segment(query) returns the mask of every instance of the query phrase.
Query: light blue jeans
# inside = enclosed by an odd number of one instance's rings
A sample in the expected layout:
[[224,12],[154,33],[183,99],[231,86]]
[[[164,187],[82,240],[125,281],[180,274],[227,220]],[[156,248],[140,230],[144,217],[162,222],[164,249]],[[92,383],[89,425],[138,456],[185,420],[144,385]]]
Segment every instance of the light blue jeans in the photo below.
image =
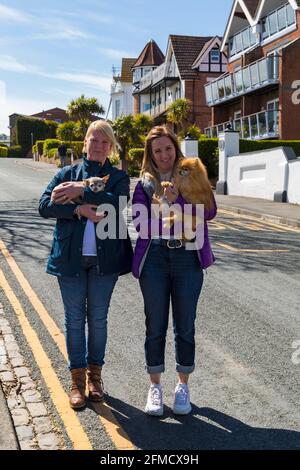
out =
[[[118,278],[118,274],[99,276],[97,268],[97,257],[82,256],[82,268],[79,277],[71,277],[63,276],[58,278],[59,285],[64,306],[65,316],[65,329],[67,349],[70,369],[81,368],[85,368],[89,364],[96,364],[102,366],[104,362],[105,351],[107,339],[107,318],[110,301],[114,287]],[[86,336],[86,322],[88,327]]]

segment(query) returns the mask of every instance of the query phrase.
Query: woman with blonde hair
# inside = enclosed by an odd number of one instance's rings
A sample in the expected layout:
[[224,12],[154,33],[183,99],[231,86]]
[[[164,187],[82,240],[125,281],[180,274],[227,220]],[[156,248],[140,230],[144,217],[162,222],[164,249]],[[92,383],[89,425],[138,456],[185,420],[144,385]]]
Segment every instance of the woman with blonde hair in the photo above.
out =
[[[42,217],[56,219],[53,243],[47,266],[47,273],[57,276],[65,311],[65,325],[67,349],[72,380],[72,386],[69,398],[70,406],[75,409],[84,407],[86,403],[85,390],[87,377],[88,381],[89,397],[90,401],[102,401],[104,397],[102,375],[107,337],[107,316],[111,296],[119,275],[130,272],[132,256],[132,249],[129,237],[122,239],[114,237],[102,239],[96,236],[96,224],[102,220],[105,215],[95,211],[102,204],[111,204],[116,212],[117,222],[119,218],[119,200],[121,196],[129,199],[129,178],[127,174],[111,165],[109,157],[117,151],[117,144],[112,128],[107,122],[100,120],[94,122],[89,126],[84,141],[83,162],[62,168],[48,185],[39,202],[39,212]],[[95,192],[82,181],[92,177],[102,178],[107,175],[104,191]],[[88,326],[87,337],[85,329],[86,321]]]
[[[162,200],[170,204],[179,204],[184,214],[186,201],[172,182],[178,166],[184,158],[175,135],[164,126],[156,126],[149,132],[146,141],[140,181],[136,185],[133,197],[133,207],[145,208],[143,217],[133,213],[136,229],[140,232],[135,249],[132,270],[134,276],[138,278],[144,301],[145,322],[146,326],[145,350],[146,368],[151,381],[145,412],[160,417],[163,413],[163,398],[160,380],[165,368],[165,347],[169,313],[170,299],[172,306],[176,359],[176,370],[178,374],[178,383],[175,389],[173,412],[182,415],[190,413],[191,409],[188,380],[195,367],[195,342],[194,338],[197,303],[201,292],[203,280],[203,270],[214,263],[214,257],[210,246],[206,221],[216,217],[216,206],[214,197],[205,172],[202,191],[206,201],[204,212],[204,242],[201,249],[189,250],[184,239],[178,239],[174,230],[167,234],[163,230],[163,222],[160,217],[159,224],[152,224],[153,218],[158,215],[151,206],[154,200]],[[149,228],[147,236],[142,235],[142,222]]]

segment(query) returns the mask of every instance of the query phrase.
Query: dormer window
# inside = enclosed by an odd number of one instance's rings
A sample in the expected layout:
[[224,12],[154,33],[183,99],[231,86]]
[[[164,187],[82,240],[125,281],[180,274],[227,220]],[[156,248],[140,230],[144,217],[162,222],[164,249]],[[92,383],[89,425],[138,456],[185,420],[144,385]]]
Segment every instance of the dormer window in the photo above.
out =
[[219,63],[220,61],[220,51],[215,49],[210,52],[210,59],[211,63]]

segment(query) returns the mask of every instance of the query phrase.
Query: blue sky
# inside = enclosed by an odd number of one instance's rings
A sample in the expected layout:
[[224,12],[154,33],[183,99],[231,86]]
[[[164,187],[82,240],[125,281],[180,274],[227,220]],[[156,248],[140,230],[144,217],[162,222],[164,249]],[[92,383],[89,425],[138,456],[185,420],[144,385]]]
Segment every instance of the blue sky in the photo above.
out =
[[233,0],[153,0],[149,2],[142,0],[66,0],[62,2],[58,0],[0,0],[0,132],[8,133],[8,115],[14,112],[30,114],[57,106],[65,109],[70,100],[83,93],[87,96],[96,96],[106,109],[108,105],[113,64],[120,67],[121,57],[137,57],[149,39],[153,38],[165,54],[168,34],[178,34],[204,36],[223,34]]

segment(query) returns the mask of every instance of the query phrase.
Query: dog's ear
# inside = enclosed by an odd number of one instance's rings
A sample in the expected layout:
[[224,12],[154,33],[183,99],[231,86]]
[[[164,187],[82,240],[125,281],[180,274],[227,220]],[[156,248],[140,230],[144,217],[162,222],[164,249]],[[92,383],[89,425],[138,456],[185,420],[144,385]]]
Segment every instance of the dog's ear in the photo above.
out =
[[84,182],[85,186],[89,186],[90,184],[90,183],[89,179],[83,179],[83,184]]
[[105,176],[101,178],[104,183],[106,184],[110,177],[109,173],[108,175]]

